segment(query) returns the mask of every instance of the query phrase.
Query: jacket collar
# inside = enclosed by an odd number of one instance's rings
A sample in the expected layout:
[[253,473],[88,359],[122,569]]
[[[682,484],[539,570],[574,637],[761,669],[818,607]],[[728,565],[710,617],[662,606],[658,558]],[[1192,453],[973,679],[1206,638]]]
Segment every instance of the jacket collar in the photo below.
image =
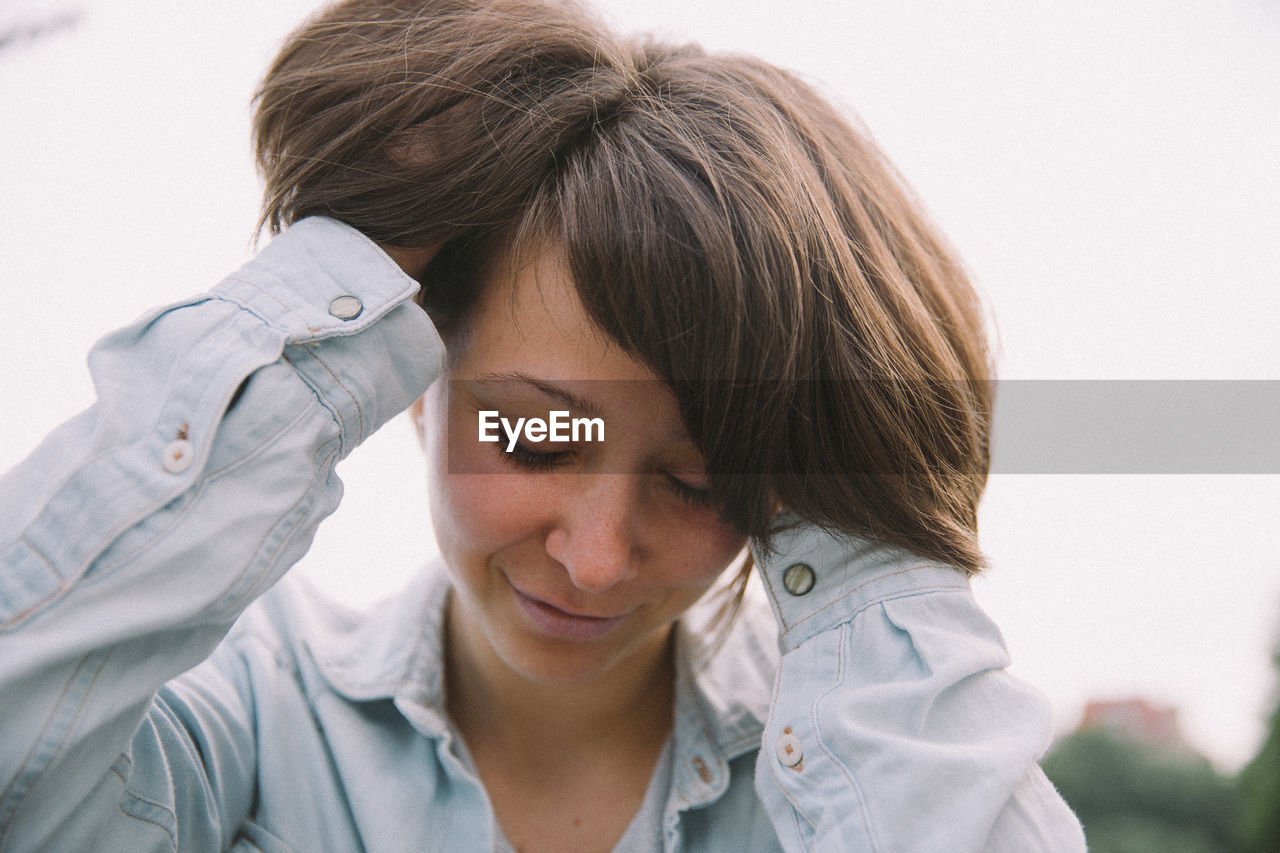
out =
[[[719,601],[714,591],[695,604],[677,626],[673,792],[691,808],[717,799],[729,784],[729,761],[759,748],[779,659],[776,622],[754,576],[737,618],[721,634],[709,628]],[[453,730],[445,712],[444,671],[444,613],[451,582],[438,558],[421,571],[404,591],[381,603],[355,622],[308,639],[320,673],[334,691],[355,703],[389,699],[422,733],[435,738],[450,736]]]
[[673,791],[691,808],[716,800],[729,785],[729,761],[759,748],[772,696],[779,659],[776,621],[753,575],[740,611],[731,625],[724,629],[710,627],[719,601],[712,592],[687,612],[677,627],[676,653],[675,760]]
[[445,603],[450,588],[442,567],[436,561],[415,576],[405,589],[373,606],[349,630],[310,637],[312,651],[320,674],[336,693],[355,703],[395,699],[397,706],[415,708],[416,712],[406,714],[416,726],[430,736],[440,736],[450,729],[445,715],[443,657]]

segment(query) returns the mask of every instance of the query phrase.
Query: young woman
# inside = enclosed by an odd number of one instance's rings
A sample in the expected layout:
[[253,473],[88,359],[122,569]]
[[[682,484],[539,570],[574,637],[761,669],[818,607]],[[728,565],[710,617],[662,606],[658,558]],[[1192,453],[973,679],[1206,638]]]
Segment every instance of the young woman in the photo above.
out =
[[[258,257],[206,294],[163,309],[100,343],[90,358],[100,400],[4,477],[0,499],[0,850],[1083,850],[1081,828],[1036,766],[1050,732],[1045,702],[1009,676],[1000,635],[973,602],[966,579],[982,565],[974,525],[987,468],[991,378],[976,299],[960,268],[873,145],[793,76],[755,60],[614,37],[572,5],[512,0],[359,0],[334,7],[295,33],[268,74],[257,101],[256,143],[267,186],[264,221],[278,235]],[[410,589],[367,616],[337,610],[283,577],[341,496],[334,463],[406,406],[419,421],[441,558]]]

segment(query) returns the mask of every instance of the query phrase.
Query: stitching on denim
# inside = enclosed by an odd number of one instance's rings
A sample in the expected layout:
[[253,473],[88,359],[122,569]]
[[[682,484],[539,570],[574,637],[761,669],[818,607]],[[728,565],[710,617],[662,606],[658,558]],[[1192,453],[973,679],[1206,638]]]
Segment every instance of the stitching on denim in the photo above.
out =
[[132,799],[147,805],[152,806],[162,811],[168,815],[176,819],[176,812],[167,805],[163,803],[126,788],[124,794]]
[[805,812],[791,795],[782,780],[781,775],[784,771],[781,771],[776,760],[771,760],[770,763],[773,776],[778,789],[786,800],[790,803],[793,809],[798,816],[802,817],[805,822],[812,829],[816,828],[816,824]]
[[[206,485],[232,472],[249,464],[275,446],[281,437],[292,431],[295,426],[307,417],[307,411],[305,407],[296,415],[277,429],[265,436],[251,449],[240,457],[229,461],[221,467],[216,469],[208,469],[205,479]],[[314,396],[314,392],[301,377],[295,374],[295,378],[306,387],[307,391]],[[325,407],[321,406],[326,411],[330,411]]]
[[[31,781],[19,786],[19,782],[28,774],[24,773],[43,742],[43,738],[38,736],[31,746],[19,765],[19,770],[10,780],[9,784],[0,794],[0,824],[6,822],[10,814],[16,811],[19,804],[34,783],[36,776],[31,775]],[[53,718],[89,657],[87,654],[78,663],[64,684],[61,692],[46,716],[39,730],[42,735],[48,730]],[[13,809],[7,809],[3,806],[12,799]]]
[[[810,705],[810,718],[816,738],[826,757],[835,766],[839,768],[858,798],[859,807],[863,817],[862,823],[867,837],[872,846],[873,853],[882,849],[875,832],[867,808],[866,798],[851,766],[840,758],[838,754],[828,743],[819,720],[818,707],[822,700],[840,688],[843,682],[842,676],[831,688],[815,698]],[[843,655],[844,646],[850,642],[850,625],[846,623],[840,626],[840,634],[838,639],[840,651]],[[866,609],[862,607],[859,612]]]
[[225,280],[237,282],[247,286],[264,296],[272,300],[287,312],[292,311],[293,308],[270,292],[265,290],[253,281],[239,277],[236,273],[226,277]]
[[34,554],[49,568],[50,572],[57,581],[59,587],[0,625],[0,633],[6,633],[11,629],[16,628],[29,617],[65,594],[69,586],[58,573],[56,568],[48,558],[26,538],[24,533],[18,541]]
[[[870,585],[885,579],[931,568],[938,568],[931,565],[921,565],[899,570],[870,579],[828,602],[818,609],[799,620],[790,627],[786,629],[788,633],[795,628],[814,618]],[[856,610],[855,615],[870,606],[882,600],[907,594],[913,594],[926,591],[957,590],[965,589],[961,583],[954,585],[936,585],[908,590],[904,590],[888,594],[883,598],[872,599]]]
[[[171,849],[177,851],[177,840],[172,830],[168,827],[145,815],[131,812],[125,807],[130,800],[122,800],[117,806],[124,816],[150,824],[162,830],[169,839]],[[149,802],[144,798],[139,797],[126,790],[125,794],[131,800],[135,800],[145,803]],[[161,806],[164,811],[172,816],[173,812]]]
[[[23,788],[15,788],[22,771],[12,779],[10,786],[13,792],[6,791],[0,802],[10,795],[14,797],[12,810],[4,818],[20,809],[23,802],[57,760],[67,745],[67,735],[74,730],[85,710],[85,699],[91,694],[97,679],[102,672],[113,651],[109,649],[101,658],[84,688],[79,705],[65,727],[55,749],[49,754],[42,768],[31,768],[28,781]],[[84,677],[79,675],[81,671],[96,654],[92,652],[83,657],[64,686],[64,688],[41,730],[42,737],[32,748],[24,762],[32,759],[38,745],[44,742],[43,736],[66,699],[72,684]]]
[[322,367],[342,390],[347,393],[353,404],[357,413],[359,428],[357,444],[366,437],[366,423],[364,414],[357,397],[328,366],[323,359],[318,356],[309,349],[303,349],[305,353]]
[[[144,425],[138,436],[124,443],[105,447],[88,457],[59,483],[53,494],[61,494],[68,484],[84,477],[85,471],[96,465],[110,465],[117,473],[128,470],[118,462],[126,454],[130,455],[140,450],[146,451],[166,414],[173,406],[173,384],[171,380],[162,396],[163,404],[157,411],[154,419]],[[22,541],[48,565],[59,582],[59,588],[7,622],[0,623],[0,633],[17,626],[24,620],[53,603],[84,578],[96,560],[92,559],[75,567],[70,578],[64,579],[51,561],[24,536]],[[141,518],[130,521],[126,520],[104,531],[99,538],[101,547],[91,553],[101,554],[126,531],[137,525]],[[205,333],[212,337],[235,322],[230,316],[220,320]],[[193,307],[207,300],[203,299],[198,302],[173,306],[151,320],[153,324],[170,311]],[[210,294],[208,299],[215,299],[238,308],[243,307],[216,294]],[[166,505],[183,493],[179,491],[164,499],[160,506]],[[190,360],[191,351],[183,354],[183,364]],[[37,518],[37,524],[44,518],[43,514]],[[201,339],[200,346],[204,346],[207,340]],[[148,512],[145,517],[154,513]]]
[[138,521],[118,533],[110,540],[113,545],[125,532],[136,529],[144,522],[157,517],[169,506],[181,507],[172,516],[171,521],[145,541],[141,542],[127,554],[115,557],[111,562],[103,563],[91,574],[89,570],[102,560],[103,556],[112,545],[107,546],[86,568],[75,585],[82,591],[94,589],[100,583],[108,583],[117,567],[134,561],[141,553],[152,548],[190,513],[191,509],[197,502],[205,487],[205,483],[200,483],[196,488],[157,508]]
[[[256,557],[261,554],[263,559],[251,559],[227,586],[223,598],[228,598],[255,566],[268,567],[266,571],[259,571],[259,578],[270,573],[270,569],[280,552],[291,539],[296,529],[298,515],[304,515],[315,502],[317,485],[327,478],[331,469],[330,464],[337,454],[330,452],[316,468],[311,483],[299,498],[262,536],[251,553]],[[269,557],[264,554],[267,541],[277,534],[281,534],[275,552]],[[249,590],[251,594],[258,584],[254,584]],[[238,599],[232,598],[227,603],[232,603]]]
[[[286,434],[298,423],[306,417],[305,409],[266,438],[249,453],[240,459],[234,460],[222,468],[209,472],[182,495],[168,504],[177,507],[178,511],[173,514],[170,522],[145,541],[139,543],[130,553],[118,556],[109,563],[104,563],[95,574],[98,578],[86,578],[78,585],[83,589],[93,589],[97,581],[107,579],[116,567],[133,561],[143,552],[152,548],[190,515],[207,489],[218,479],[250,462],[267,451],[281,436]],[[163,508],[147,515],[147,519],[155,518]],[[125,530],[137,528],[136,523]]]
[[[776,605],[780,598],[769,576],[769,572],[761,571],[760,573],[767,587],[767,592],[771,601]],[[791,628],[786,619],[781,606],[776,606],[776,613],[784,633],[790,632]]]
[[[690,699],[700,723],[700,727],[706,742],[723,753],[723,745],[713,736],[708,719],[698,695],[691,695]],[[722,753],[715,756],[720,765],[724,766],[725,787],[727,788],[729,772],[727,762]],[[686,667],[682,665],[682,669],[685,669],[685,676],[688,683],[692,684],[693,680]],[[679,757],[673,753],[673,760]]]
[[[295,372],[298,377],[308,388],[323,408],[330,413],[339,428],[339,441],[346,432],[346,423],[340,408],[320,394],[318,387],[304,375],[296,362],[288,356],[287,351],[282,353],[281,357]],[[306,348],[299,345],[298,348],[305,352]]]
[[847,623],[842,626],[842,634],[841,641],[837,647],[837,681],[842,680],[844,676],[844,649],[845,645],[843,636],[847,628]]

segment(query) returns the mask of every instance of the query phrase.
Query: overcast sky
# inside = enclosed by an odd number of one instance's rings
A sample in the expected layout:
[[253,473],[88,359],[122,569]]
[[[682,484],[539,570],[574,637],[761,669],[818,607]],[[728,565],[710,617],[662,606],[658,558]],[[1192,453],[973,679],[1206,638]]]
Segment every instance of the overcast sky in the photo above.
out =
[[[1280,379],[1280,3],[1260,1],[1018,3],[612,0],[602,5],[618,22],[759,55],[802,72],[862,118],[965,258],[989,302],[999,336],[1001,376],[1022,379]],[[0,287],[8,314],[0,338],[0,470],[19,460],[49,429],[93,400],[84,357],[94,340],[149,308],[209,287],[248,256],[259,194],[248,147],[248,100],[276,44],[314,3],[216,0],[194,5],[105,0],[81,3],[0,3],[0,32],[71,14],[77,21],[37,39],[12,41],[0,57]],[[1141,696],[1178,705],[1188,738],[1230,770],[1255,750],[1275,684],[1267,656],[1280,628],[1280,476],[999,475],[993,478],[982,511],[982,538],[994,568],[974,586],[1005,632],[1019,673],[1051,696],[1061,730],[1074,726],[1085,699]],[[349,487],[345,504],[322,530],[302,569],[335,594],[359,606],[396,588],[432,548],[421,471],[406,419],[397,419],[340,468]]]

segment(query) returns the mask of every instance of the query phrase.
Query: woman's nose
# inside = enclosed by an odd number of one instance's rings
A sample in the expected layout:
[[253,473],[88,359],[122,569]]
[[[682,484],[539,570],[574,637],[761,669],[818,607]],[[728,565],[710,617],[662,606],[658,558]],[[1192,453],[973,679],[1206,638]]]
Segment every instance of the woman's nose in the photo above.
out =
[[565,567],[575,585],[584,591],[601,592],[635,576],[639,557],[638,544],[636,540],[637,524],[638,477],[626,475],[586,474],[563,499],[561,510],[546,539],[546,548],[549,555]]

